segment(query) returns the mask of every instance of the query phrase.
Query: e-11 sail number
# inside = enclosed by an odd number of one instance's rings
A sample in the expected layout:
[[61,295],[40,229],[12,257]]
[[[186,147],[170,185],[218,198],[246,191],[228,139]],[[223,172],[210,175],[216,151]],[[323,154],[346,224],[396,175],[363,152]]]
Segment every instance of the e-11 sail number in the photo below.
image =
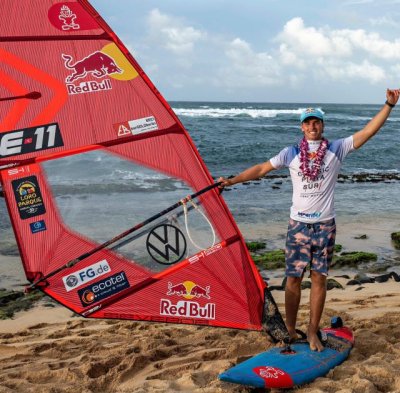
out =
[[13,131],[0,134],[0,157],[8,157],[23,154],[31,153],[37,151],[63,146],[63,142],[58,123],[49,124]]

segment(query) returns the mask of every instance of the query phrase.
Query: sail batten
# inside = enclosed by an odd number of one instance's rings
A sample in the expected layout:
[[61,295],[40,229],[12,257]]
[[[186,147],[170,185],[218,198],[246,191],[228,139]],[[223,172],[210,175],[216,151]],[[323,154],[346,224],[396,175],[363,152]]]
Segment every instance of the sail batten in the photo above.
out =
[[72,36],[61,36],[57,35],[53,36],[48,35],[44,36],[13,36],[0,37],[0,42],[41,42],[50,41],[48,42],[55,41],[78,41],[83,40],[81,41],[90,40],[107,40],[112,41],[112,38],[106,33],[96,34],[89,34],[85,35],[81,34]]

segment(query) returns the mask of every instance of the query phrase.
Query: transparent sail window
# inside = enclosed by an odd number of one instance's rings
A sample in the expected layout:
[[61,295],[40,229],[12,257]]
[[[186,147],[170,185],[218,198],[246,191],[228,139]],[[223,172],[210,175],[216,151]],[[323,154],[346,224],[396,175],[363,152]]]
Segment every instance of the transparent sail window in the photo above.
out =
[[[191,194],[196,192],[179,179],[173,178],[103,151],[94,151],[43,163],[42,166],[64,224],[72,231],[100,244],[105,242],[149,219]],[[211,220],[201,205],[201,201],[195,199],[193,204],[188,202],[185,210],[182,205],[168,213],[159,217],[108,247],[117,253],[151,271],[161,271],[173,264],[177,263],[220,241]]]

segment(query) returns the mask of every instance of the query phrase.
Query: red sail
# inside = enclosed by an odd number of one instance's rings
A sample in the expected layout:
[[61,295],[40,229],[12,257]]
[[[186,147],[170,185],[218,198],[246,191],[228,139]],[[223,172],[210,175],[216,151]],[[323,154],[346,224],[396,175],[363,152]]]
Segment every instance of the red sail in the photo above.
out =
[[[0,50],[0,155],[1,181],[27,279],[47,294],[75,312],[87,317],[128,319],[222,326],[260,330],[265,286],[250,257],[238,228],[217,188],[213,188],[194,199],[195,205],[188,199],[166,214],[157,214],[190,194],[195,194],[211,184],[213,180],[188,133],[170,107],[114,33],[87,1],[28,1],[25,8],[13,0],[1,0],[0,11],[13,22],[1,25]],[[98,247],[130,227],[135,227],[129,239],[118,239],[119,243]]]

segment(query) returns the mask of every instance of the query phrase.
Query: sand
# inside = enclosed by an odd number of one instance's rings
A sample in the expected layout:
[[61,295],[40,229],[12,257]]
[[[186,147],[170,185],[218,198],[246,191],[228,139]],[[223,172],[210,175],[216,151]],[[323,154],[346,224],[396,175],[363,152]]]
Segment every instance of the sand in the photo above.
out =
[[[0,392],[127,392],[134,393],[155,392],[236,392],[255,392],[256,390],[218,381],[218,373],[233,365],[272,346],[267,337],[258,332],[228,329],[140,322],[107,320],[92,320],[73,316],[70,311],[60,306],[49,308],[42,304],[29,311],[17,314],[14,320],[0,321]],[[329,291],[322,325],[328,325],[330,316],[339,314],[354,331],[356,336],[356,344],[347,361],[330,372],[326,377],[318,379],[309,385],[297,388],[295,392],[338,392],[345,393],[400,392],[400,283],[390,281],[386,283],[363,284],[363,288],[348,286],[344,290],[336,289]],[[303,290],[302,303],[299,315],[299,327],[304,329],[308,316],[307,300],[310,290]],[[272,291],[279,306],[283,311],[283,291]],[[345,284],[346,280],[340,277],[340,283]]]
[[[261,391],[219,381],[218,374],[231,366],[273,346],[264,334],[258,332],[216,328],[128,321],[86,319],[72,315],[71,311],[59,306],[48,308],[48,302],[44,301],[35,308],[18,314],[12,320],[0,321],[0,392],[45,393],[77,392],[82,393],[146,393],[192,392],[197,393],[240,393]],[[357,342],[347,361],[311,384],[297,388],[295,392],[363,393],[384,392],[400,392],[400,283],[391,280],[385,283],[364,284],[360,286],[346,286],[348,279],[336,278],[346,288],[329,290],[322,325],[327,327],[331,316],[340,315],[348,326],[354,330]],[[349,221],[339,229],[338,240],[348,249],[380,252],[390,250],[390,230],[400,230],[393,224],[382,226],[375,221],[366,222],[361,226]],[[25,281],[17,258],[4,257],[0,262],[0,274],[2,286],[13,288]],[[309,290],[303,290],[299,319],[299,327],[304,330],[308,319],[308,304]],[[282,228],[269,228],[268,239],[274,232],[276,243],[282,242]],[[271,276],[270,285],[280,285],[284,272],[277,271]],[[283,314],[284,292],[273,290],[273,294]],[[355,240],[354,236],[368,234],[369,240]],[[247,239],[258,238],[253,234],[247,234]],[[392,249],[394,256],[400,254]],[[338,274],[331,270],[331,276]]]

